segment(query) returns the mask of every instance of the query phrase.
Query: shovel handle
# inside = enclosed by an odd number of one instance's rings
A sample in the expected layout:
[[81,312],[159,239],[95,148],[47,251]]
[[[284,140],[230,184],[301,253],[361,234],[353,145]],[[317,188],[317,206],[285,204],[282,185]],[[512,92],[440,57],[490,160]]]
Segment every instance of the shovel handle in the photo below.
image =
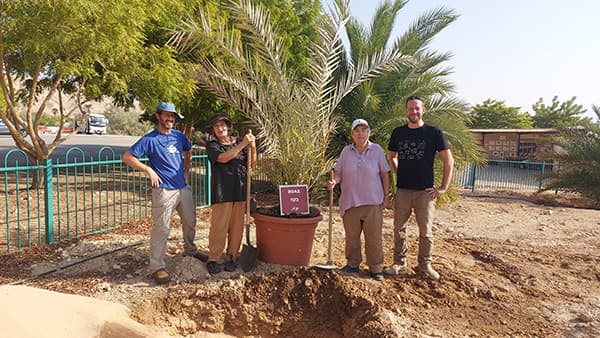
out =
[[[246,211],[245,215],[246,237],[246,243],[250,246],[250,237],[249,233],[250,227],[249,221],[250,217],[250,207],[251,185],[251,173],[252,175],[251,160],[252,156],[250,146],[247,149],[247,161],[246,184]],[[252,132],[249,128],[248,133],[252,135]]]
[[[248,147],[247,150],[247,162],[246,183],[246,223],[248,223],[250,212],[250,206],[251,186],[251,178],[252,170],[251,165],[252,159],[251,161],[252,156],[250,147]],[[252,135],[252,133],[251,129],[247,132]]]
[[[332,233],[333,211],[333,205],[334,193],[332,188],[329,193],[329,206],[328,235],[328,263],[332,263]],[[336,179],[335,178],[334,170],[333,169],[331,170],[330,179],[332,180]]]

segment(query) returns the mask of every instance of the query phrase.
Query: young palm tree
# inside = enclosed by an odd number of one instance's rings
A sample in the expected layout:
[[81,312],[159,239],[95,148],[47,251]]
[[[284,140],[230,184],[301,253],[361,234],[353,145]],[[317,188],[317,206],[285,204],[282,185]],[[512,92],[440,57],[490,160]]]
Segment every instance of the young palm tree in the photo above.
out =
[[562,128],[558,137],[552,139],[553,141],[565,150],[555,153],[554,155],[560,166],[558,171],[554,172],[550,175],[551,179],[546,189],[551,190],[557,189],[579,193],[594,200],[600,205],[600,126],[592,124],[586,126],[575,128]]
[[232,0],[227,3],[234,26],[216,16],[207,8],[202,9],[198,18],[187,18],[170,41],[181,51],[193,55],[199,51],[195,48],[208,41],[219,52],[210,58],[197,58],[189,67],[190,74],[203,87],[213,92],[220,98],[239,110],[257,126],[259,138],[271,160],[268,176],[275,184],[307,184],[310,188],[333,167],[333,160],[327,156],[327,147],[337,122],[334,112],[341,99],[362,83],[408,62],[399,50],[387,51],[383,49],[351,63],[341,72],[339,67],[344,56],[340,35],[348,16],[348,1],[337,1],[326,14],[321,17],[318,26],[319,40],[312,42],[308,76],[300,77],[285,67],[285,59],[281,42],[275,38],[276,34],[270,23],[268,11],[248,0]]
[[[418,17],[400,37],[391,42],[391,33],[400,12],[408,1],[404,0],[386,0],[376,10],[369,27],[365,27],[356,18],[350,18],[345,25],[348,36],[348,53],[353,61],[370,57],[390,45],[388,53],[399,53],[412,57],[413,62],[387,71],[381,76],[363,83],[343,100],[339,110],[347,124],[357,117],[367,118],[372,127],[372,140],[386,146],[393,128],[406,123],[403,104],[407,96],[418,94],[425,98],[427,110],[425,121],[441,128],[450,143],[457,165],[465,164],[471,161],[481,162],[483,158],[479,147],[466,126],[466,104],[452,95],[454,87],[446,78],[451,73],[451,69],[440,65],[450,59],[452,55],[448,53],[438,53],[428,49],[429,44],[435,36],[459,17],[454,11],[443,8],[431,10]],[[340,148],[347,142],[349,127],[340,129],[331,153],[338,153]]]

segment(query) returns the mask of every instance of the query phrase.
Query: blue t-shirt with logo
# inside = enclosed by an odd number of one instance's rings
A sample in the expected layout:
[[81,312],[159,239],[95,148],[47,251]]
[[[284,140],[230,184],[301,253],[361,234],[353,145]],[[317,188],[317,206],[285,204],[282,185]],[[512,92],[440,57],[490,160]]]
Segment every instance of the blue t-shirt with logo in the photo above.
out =
[[173,129],[170,134],[162,134],[157,129],[145,135],[128,149],[137,158],[144,157],[148,157],[150,166],[162,180],[161,188],[180,189],[186,187],[183,162],[183,151],[191,151],[191,145],[185,136],[181,131]]

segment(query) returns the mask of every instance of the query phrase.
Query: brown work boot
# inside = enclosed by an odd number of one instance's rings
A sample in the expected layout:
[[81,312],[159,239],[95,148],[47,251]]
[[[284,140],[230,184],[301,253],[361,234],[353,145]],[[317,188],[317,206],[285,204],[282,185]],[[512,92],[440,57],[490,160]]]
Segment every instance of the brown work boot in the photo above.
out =
[[429,279],[437,281],[441,278],[438,272],[432,268],[431,263],[424,263],[426,264],[419,265],[417,268],[417,275],[420,277]]
[[170,281],[170,277],[168,273],[165,269],[159,269],[152,274],[152,276],[157,284],[159,285],[168,283]]
[[397,262],[396,262],[392,265],[388,267],[383,269],[383,273],[387,275],[396,275],[402,272],[406,272],[407,266],[406,259],[404,258]]

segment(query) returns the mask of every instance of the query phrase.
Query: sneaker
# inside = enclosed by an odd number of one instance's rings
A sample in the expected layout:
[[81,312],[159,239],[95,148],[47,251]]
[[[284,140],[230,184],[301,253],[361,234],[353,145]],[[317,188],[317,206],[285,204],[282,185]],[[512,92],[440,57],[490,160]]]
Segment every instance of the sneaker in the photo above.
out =
[[360,271],[361,270],[357,267],[351,267],[347,265],[341,269],[341,272],[346,274],[359,273]]
[[371,272],[371,274],[370,274],[372,278],[378,281],[384,281],[384,277],[383,273],[379,272],[375,273]]
[[211,274],[217,274],[221,272],[222,270],[221,265],[218,263],[214,261],[210,261],[206,264],[208,272]]
[[190,256],[199,260],[202,262],[207,262],[208,260],[208,255],[204,253],[202,253],[198,251],[192,255],[188,255],[186,256]]
[[405,259],[403,259],[399,261],[401,262],[397,262],[383,270],[383,273],[387,275],[397,275],[401,272],[405,272],[407,268],[407,264]]
[[437,281],[440,279],[440,275],[437,271],[433,269],[430,263],[417,267],[417,274],[419,277]]
[[165,269],[159,269],[152,274],[152,276],[156,283],[157,284],[159,285],[168,283],[170,281],[170,277],[168,273]]
[[236,270],[237,268],[237,267],[236,263],[232,260],[233,261],[228,261],[225,263],[224,264],[224,270],[228,272],[232,272]]

